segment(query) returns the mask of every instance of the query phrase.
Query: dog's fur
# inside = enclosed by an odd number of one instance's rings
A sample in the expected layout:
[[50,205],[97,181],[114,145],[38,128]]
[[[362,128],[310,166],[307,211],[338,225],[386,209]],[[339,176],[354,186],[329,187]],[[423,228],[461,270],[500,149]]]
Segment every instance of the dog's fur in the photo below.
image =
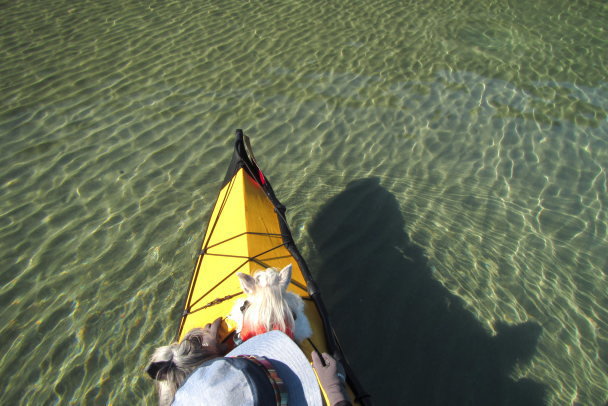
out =
[[154,378],[156,383],[157,391],[159,399],[159,406],[166,406],[171,405],[177,390],[185,381],[194,370],[207,360],[216,357],[221,356],[221,351],[219,348],[203,345],[203,328],[196,328],[189,331],[181,342],[157,348],[154,352],[146,369],[148,372],[152,369],[156,371]]
[[292,268],[291,264],[278,272],[273,268],[257,271],[252,276],[242,273],[237,274],[243,291],[247,294],[247,298],[238,300],[234,307],[230,316],[237,324],[237,332],[244,341],[253,336],[272,330],[279,330],[284,332],[297,342],[301,342],[313,334],[308,320],[304,312],[304,303],[300,296],[286,290],[291,280]]

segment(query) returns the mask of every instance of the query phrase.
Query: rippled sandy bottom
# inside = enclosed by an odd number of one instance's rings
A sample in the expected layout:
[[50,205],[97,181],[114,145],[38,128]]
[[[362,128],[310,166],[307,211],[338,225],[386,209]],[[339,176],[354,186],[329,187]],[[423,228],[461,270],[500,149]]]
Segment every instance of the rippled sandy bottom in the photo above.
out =
[[[435,281],[460,300],[490,337],[499,321],[510,325],[533,322],[542,328],[531,359],[513,366],[512,380],[525,378],[544,386],[549,405],[602,405],[606,402],[608,334],[607,228],[608,88],[605,81],[606,7],[565,3],[509,6],[501,2],[405,4],[387,1],[361,3],[267,2],[67,2],[13,3],[2,6],[0,143],[2,148],[0,179],[0,335],[1,404],[128,404],[153,402],[152,384],[141,373],[153,347],[173,340],[196,249],[230,155],[233,130],[242,127],[251,137],[257,157],[289,212],[292,228],[303,253],[313,265],[321,262],[320,244],[309,230],[331,199],[340,196],[351,181],[372,178],[397,201],[405,234],[424,253]],[[348,353],[379,405],[399,392],[400,382],[374,376],[373,357]],[[348,332],[347,314],[338,313],[350,299],[348,285],[321,274],[324,284],[343,288],[327,298],[334,318]],[[328,251],[364,260],[365,250],[335,244]],[[372,209],[365,215],[381,226],[386,214]],[[360,314],[357,319],[385,317],[388,324],[400,315]],[[357,347],[356,337],[346,337],[346,346]],[[349,223],[355,231],[361,219],[352,218]]]

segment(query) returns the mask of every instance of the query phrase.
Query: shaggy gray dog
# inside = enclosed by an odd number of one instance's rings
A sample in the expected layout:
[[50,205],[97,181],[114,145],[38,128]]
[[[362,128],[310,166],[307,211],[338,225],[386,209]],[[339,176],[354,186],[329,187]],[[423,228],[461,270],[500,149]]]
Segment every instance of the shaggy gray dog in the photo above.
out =
[[225,352],[225,348],[217,340],[221,317],[212,324],[208,324],[203,328],[196,328],[189,331],[181,342],[160,347],[155,350],[146,369],[149,376],[155,379],[160,406],[167,406],[172,403],[177,390],[186,380],[201,364],[210,359],[222,356]]

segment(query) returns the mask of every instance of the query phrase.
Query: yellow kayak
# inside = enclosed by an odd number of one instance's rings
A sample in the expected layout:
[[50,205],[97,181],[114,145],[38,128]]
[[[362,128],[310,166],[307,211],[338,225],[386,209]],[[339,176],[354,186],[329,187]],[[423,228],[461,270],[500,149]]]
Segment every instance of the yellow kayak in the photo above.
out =
[[304,299],[305,311],[313,331],[312,337],[300,345],[304,353],[309,357],[314,348],[331,354],[343,364],[346,374],[346,382],[353,400],[364,405],[371,405],[370,397],[363,391],[346,360],[330,323],[318,289],[308,269],[293,240],[285,218],[285,207],[278,201],[268,180],[258,166],[252,152],[249,140],[241,130],[237,130],[234,154],[223,182],[208,225],[189,286],[178,333],[180,341],[191,328],[204,326],[219,317],[224,318],[224,340],[231,340],[235,327],[226,317],[238,299],[245,297],[235,273],[240,272],[252,274],[257,270],[273,267],[279,270],[292,263],[292,278],[289,290]]

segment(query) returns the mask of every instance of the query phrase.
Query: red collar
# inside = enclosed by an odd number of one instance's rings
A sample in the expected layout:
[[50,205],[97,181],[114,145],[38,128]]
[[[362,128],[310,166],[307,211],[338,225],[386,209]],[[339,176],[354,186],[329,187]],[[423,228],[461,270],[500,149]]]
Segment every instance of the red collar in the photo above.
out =
[[[240,337],[243,342],[247,341],[249,338],[266,333],[268,330],[263,326],[259,326],[254,329],[250,329],[245,326],[244,325],[240,333]],[[276,326],[274,326],[272,330],[277,330],[282,331],[286,334],[292,339],[294,339],[294,334],[292,330],[288,328],[284,331]]]

